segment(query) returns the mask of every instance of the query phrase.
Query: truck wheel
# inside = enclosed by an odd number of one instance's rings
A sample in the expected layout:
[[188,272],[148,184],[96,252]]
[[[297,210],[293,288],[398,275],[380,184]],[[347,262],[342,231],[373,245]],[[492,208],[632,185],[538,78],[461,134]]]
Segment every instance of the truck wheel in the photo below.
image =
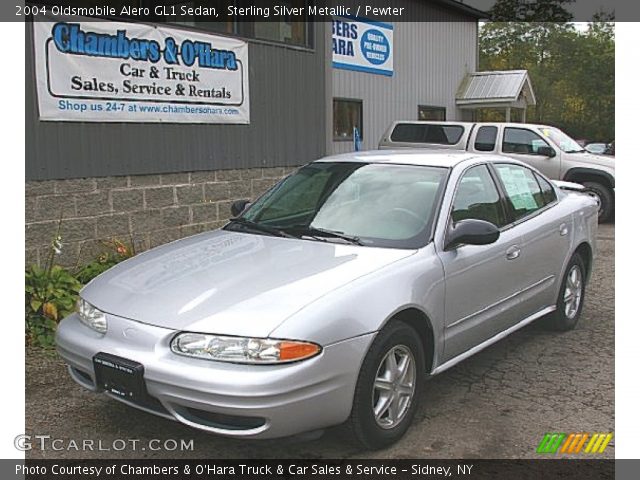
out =
[[594,192],[599,197],[600,203],[600,208],[598,214],[598,218],[600,223],[610,220],[613,214],[614,208],[614,200],[612,192],[609,188],[600,183],[594,182],[584,182],[583,185]]
[[385,447],[399,440],[411,425],[422,390],[424,370],[424,356],[423,347],[415,330],[402,322],[392,321],[378,333],[365,357],[357,383],[351,415],[348,424],[359,443],[366,448],[374,450]]

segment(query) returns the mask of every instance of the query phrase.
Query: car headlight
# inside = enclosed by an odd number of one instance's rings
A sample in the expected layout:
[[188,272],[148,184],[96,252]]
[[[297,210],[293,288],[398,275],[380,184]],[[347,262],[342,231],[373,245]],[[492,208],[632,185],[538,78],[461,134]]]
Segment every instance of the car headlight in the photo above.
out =
[[195,333],[180,333],[174,337],[171,343],[171,349],[174,353],[203,359],[246,364],[276,364],[292,362],[310,358],[320,353],[322,347],[313,343],[287,340],[260,338],[253,338],[225,336]]
[[81,298],[79,298],[77,302],[76,308],[80,321],[91,329],[103,334],[107,332],[107,322],[105,314],[92,305],[88,302]]

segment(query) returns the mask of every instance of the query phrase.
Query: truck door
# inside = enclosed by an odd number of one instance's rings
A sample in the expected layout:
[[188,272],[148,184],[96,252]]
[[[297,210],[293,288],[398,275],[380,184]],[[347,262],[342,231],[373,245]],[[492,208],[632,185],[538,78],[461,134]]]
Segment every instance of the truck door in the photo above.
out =
[[502,154],[524,162],[534,167],[551,179],[560,179],[560,158],[561,152],[559,151],[539,133],[528,127],[524,127],[505,126],[503,130],[502,139],[500,147]]

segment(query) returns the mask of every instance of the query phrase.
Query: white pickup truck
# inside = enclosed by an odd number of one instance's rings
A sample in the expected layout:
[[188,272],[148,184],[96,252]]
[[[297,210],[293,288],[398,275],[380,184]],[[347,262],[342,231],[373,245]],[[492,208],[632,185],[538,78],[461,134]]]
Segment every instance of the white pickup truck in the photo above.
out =
[[614,215],[615,183],[615,163],[613,157],[589,153],[570,137],[557,128],[543,125],[512,123],[427,122],[423,121],[398,121],[391,124],[379,143],[379,149],[418,148],[465,150],[470,152],[499,154],[518,159],[531,165],[551,179],[579,183],[593,191],[600,199],[599,221],[609,220]]

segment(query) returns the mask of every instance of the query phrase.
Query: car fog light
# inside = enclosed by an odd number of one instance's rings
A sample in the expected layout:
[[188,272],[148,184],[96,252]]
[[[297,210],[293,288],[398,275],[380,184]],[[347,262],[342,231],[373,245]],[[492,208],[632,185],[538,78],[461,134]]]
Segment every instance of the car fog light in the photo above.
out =
[[107,332],[107,322],[105,314],[85,300],[79,297],[76,307],[79,319],[83,324],[96,331],[103,334]]
[[211,360],[247,364],[275,364],[292,362],[310,358],[320,353],[321,347],[314,343],[275,339],[224,336],[185,332],[175,336],[171,343],[171,350],[177,354]]

